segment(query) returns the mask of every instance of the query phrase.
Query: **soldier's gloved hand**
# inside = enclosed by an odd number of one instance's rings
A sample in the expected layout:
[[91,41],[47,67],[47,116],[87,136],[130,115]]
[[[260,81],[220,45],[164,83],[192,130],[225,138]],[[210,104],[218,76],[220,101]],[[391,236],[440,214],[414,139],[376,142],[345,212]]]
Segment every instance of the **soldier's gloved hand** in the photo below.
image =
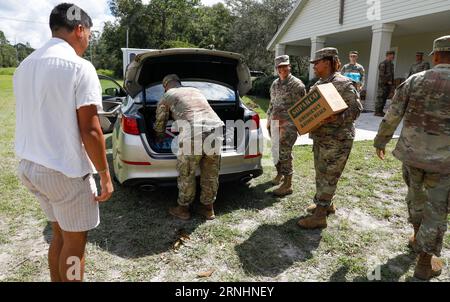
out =
[[385,149],[382,149],[376,148],[376,152],[378,157],[382,160],[385,160]]

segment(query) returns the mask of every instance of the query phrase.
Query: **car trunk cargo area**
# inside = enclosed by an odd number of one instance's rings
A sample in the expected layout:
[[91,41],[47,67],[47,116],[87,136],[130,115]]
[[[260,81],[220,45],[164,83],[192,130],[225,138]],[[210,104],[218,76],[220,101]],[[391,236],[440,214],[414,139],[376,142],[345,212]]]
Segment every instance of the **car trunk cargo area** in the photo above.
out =
[[[152,150],[157,153],[164,154],[172,154],[171,145],[173,138],[178,134],[174,133],[167,135],[163,142],[159,143],[156,142],[156,134],[153,128],[156,118],[156,105],[152,105],[150,106],[142,107],[138,112],[144,117],[146,132],[146,138]],[[235,103],[230,104],[212,104],[212,107],[217,114],[225,124],[228,121],[244,120],[244,113],[245,109],[239,106]],[[225,136],[223,150],[235,150],[239,144],[237,136],[237,129],[233,128],[227,129],[225,125],[224,130],[224,136],[227,131],[233,131],[234,135]],[[172,120],[170,118],[166,128],[166,132],[170,132],[171,124]]]

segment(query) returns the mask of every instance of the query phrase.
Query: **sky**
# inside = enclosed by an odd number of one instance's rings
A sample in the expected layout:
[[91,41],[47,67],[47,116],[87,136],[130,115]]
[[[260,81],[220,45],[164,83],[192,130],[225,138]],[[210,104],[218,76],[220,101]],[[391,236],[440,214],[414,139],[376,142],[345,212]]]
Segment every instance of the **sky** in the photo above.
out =
[[[53,7],[60,3],[66,1],[60,0],[0,0],[0,30],[3,31],[7,39],[12,44],[29,42],[33,48],[39,48],[52,36],[48,24],[48,17]],[[104,22],[114,20],[109,10],[108,4],[108,0],[69,0],[66,2],[74,3],[82,8],[90,15],[93,20],[94,25],[93,30],[101,31]],[[222,0],[202,0],[203,4],[208,5],[212,5],[219,2],[225,2]],[[144,3],[149,0],[143,0]]]

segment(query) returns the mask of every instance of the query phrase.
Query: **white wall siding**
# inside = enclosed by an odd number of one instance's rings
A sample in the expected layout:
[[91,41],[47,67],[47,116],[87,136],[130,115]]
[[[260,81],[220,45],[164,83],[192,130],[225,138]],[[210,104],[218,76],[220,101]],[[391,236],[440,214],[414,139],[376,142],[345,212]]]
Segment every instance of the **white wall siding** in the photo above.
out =
[[394,23],[397,21],[444,11],[450,11],[450,0],[381,0],[381,20],[368,20],[367,13],[370,7],[365,0],[346,0],[345,5],[344,22],[343,26],[339,24],[339,14],[340,0],[302,0],[307,1],[297,16],[293,16],[292,22],[287,27],[278,38],[278,43],[285,43],[307,39],[316,36],[324,36],[338,32],[342,32],[359,28],[369,27],[377,23]]
[[424,60],[430,62],[431,66],[431,58],[427,55],[432,51],[433,41],[442,36],[450,34],[448,32],[433,32],[435,33],[420,34],[409,36],[393,37],[391,45],[398,50],[396,62],[395,74],[396,78],[404,78],[406,77],[410,67],[415,61],[415,55],[417,51],[421,51],[425,52]]
[[[407,74],[411,65],[415,62],[415,55],[417,51],[422,51],[425,53],[424,60],[431,63],[431,58],[427,55],[432,51],[433,41],[442,36],[450,34],[447,32],[432,32],[434,33],[419,34],[395,37],[393,37],[391,45],[393,49],[397,50],[395,73],[395,78],[404,78]],[[363,65],[367,75],[369,70],[370,53],[371,47],[371,41],[357,42],[347,44],[333,45],[338,48],[340,57],[342,64],[348,63],[348,53],[352,50],[357,50],[359,53],[359,63]]]

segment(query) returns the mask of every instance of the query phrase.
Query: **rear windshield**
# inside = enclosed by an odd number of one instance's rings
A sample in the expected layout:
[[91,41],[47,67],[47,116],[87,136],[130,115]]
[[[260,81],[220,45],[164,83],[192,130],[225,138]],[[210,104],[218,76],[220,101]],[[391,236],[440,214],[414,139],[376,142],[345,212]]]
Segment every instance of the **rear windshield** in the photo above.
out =
[[[228,87],[224,86],[220,84],[207,82],[183,81],[182,84],[185,87],[193,87],[199,89],[208,100],[210,102],[236,102],[236,94],[234,90]],[[156,103],[161,99],[164,94],[164,89],[162,84],[157,84],[146,89],[146,103]],[[140,100],[142,100],[142,92],[136,97]]]

